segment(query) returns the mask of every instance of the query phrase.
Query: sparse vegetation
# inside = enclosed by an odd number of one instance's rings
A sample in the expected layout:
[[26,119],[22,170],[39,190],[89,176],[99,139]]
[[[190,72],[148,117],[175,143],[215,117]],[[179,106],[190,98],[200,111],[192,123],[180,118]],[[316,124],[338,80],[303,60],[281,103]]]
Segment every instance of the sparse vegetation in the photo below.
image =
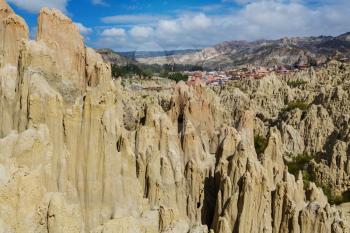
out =
[[130,63],[130,64],[124,66],[112,65],[112,76],[115,78],[121,77],[125,78],[129,78],[134,76],[138,76],[141,78],[148,78],[153,76],[157,76],[165,78],[169,78],[170,77],[175,73],[175,74],[180,73],[184,71],[195,71],[199,70],[202,71],[203,69],[201,66],[191,65],[169,64],[159,65],[158,64],[150,65],[134,63]]
[[120,77],[124,77],[129,78],[133,76],[138,76],[141,78],[148,78],[152,76],[152,73],[146,70],[141,69],[139,66],[133,64],[129,64],[125,66],[122,66],[112,65],[112,76],[116,78]]
[[314,176],[310,173],[308,169],[310,161],[313,159],[312,156],[309,155],[305,153],[303,154],[301,154],[294,158],[290,161],[285,161],[286,166],[287,165],[289,173],[293,174],[296,178],[298,177],[300,170],[302,173],[303,178],[305,185],[306,188],[310,182],[315,182],[315,180]]
[[332,192],[331,185],[328,184],[328,182],[324,183],[321,183],[317,181],[314,175],[310,171],[309,166],[310,162],[313,158],[313,157],[307,154],[301,154],[291,160],[293,161],[286,161],[285,164],[287,165],[289,173],[293,174],[296,178],[297,176],[298,178],[299,172],[302,172],[302,175],[304,183],[304,187],[308,187],[310,182],[314,182],[316,186],[321,188],[322,189],[330,204],[334,204],[338,205],[345,202],[350,202],[350,190],[349,190],[345,192],[340,195],[336,195]]
[[255,135],[254,139],[254,143],[255,149],[257,154],[259,155],[263,153],[264,153],[265,150],[267,146],[268,142],[266,138],[260,135]]
[[187,81],[188,79],[188,75],[180,73],[181,72],[175,72],[177,73],[170,74],[168,77],[168,78],[177,82],[183,81]]
[[308,166],[310,162],[312,159],[312,157],[307,154],[301,154],[296,157],[291,160],[293,161],[287,161],[285,162],[288,168],[289,173],[290,173],[297,177],[299,173],[299,171],[307,171]]
[[292,80],[294,81],[289,81],[288,80],[287,85],[293,88],[296,88],[304,85],[308,83],[307,82],[302,80],[294,80],[296,81]]
[[322,188],[323,192],[327,197],[329,203],[333,205],[339,205],[346,202],[350,202],[350,190],[348,190],[339,195],[340,194],[336,195],[332,192],[331,186],[327,183],[328,184],[320,184],[316,183],[317,186]]
[[125,66],[112,65],[112,76],[116,78],[121,77],[126,78],[130,78],[136,76],[143,78],[150,78],[154,76],[158,76],[164,78],[168,78],[174,80],[178,82],[182,80],[187,81],[188,76],[182,73],[184,71],[192,71],[203,70],[203,68],[199,66],[187,65],[176,65],[178,64],[171,65],[167,64],[163,65],[159,65],[155,64],[156,65],[134,64],[129,64]]
[[308,104],[303,101],[299,100],[295,100],[297,101],[293,101],[289,103],[288,103],[287,107],[282,110],[282,112],[289,112],[295,109],[299,109],[303,111],[308,110],[306,109],[310,106]]

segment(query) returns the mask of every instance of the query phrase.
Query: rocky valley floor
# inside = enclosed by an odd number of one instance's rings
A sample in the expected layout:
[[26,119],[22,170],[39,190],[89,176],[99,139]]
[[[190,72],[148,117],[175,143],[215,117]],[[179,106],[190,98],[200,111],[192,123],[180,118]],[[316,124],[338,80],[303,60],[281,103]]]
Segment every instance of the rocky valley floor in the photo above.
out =
[[43,8],[39,15],[37,40],[28,40],[28,26],[4,1],[0,0],[0,213],[0,232],[11,233],[204,233],[345,233],[350,232],[349,219],[350,158],[349,139],[350,103],[349,99],[350,65],[332,62],[318,71],[311,70],[284,77],[270,76],[260,81],[252,80],[234,81],[225,86],[212,88],[201,86],[189,87],[184,82],[161,90],[145,90],[135,91],[111,79],[111,69],[94,50],[86,47],[75,25],[59,11]]

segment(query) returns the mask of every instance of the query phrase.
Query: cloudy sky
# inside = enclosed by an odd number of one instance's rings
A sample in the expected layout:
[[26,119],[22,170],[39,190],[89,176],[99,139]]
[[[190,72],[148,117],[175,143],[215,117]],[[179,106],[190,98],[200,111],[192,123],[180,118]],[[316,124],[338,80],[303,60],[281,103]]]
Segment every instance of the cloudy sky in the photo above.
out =
[[274,39],[289,36],[336,35],[350,31],[350,0],[48,0],[8,0],[11,6],[22,16],[26,19],[31,29],[33,37],[35,33],[37,13],[41,7],[45,6],[58,8],[70,17],[79,27],[88,45],[95,48],[112,48],[117,51],[167,50],[174,49],[199,48],[207,47],[224,41],[235,40],[241,40]]

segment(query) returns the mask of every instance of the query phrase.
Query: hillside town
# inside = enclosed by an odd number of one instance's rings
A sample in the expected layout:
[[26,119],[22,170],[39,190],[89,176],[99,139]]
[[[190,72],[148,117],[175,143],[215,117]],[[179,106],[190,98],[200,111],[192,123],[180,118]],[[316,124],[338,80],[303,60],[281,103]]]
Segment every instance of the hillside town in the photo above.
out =
[[[176,74],[181,75],[182,79],[187,85],[192,86],[202,84],[200,85],[215,86],[222,86],[229,81],[249,79],[259,80],[263,79],[267,76],[273,74],[277,76],[277,77],[285,75],[292,75],[298,72],[313,69],[316,71],[323,68],[327,63],[322,64],[312,65],[286,66],[288,65],[280,66],[276,65],[272,67],[256,66],[250,65],[238,68],[234,68],[229,70],[223,71],[192,71],[174,72],[168,74]],[[165,79],[156,75],[150,79],[141,79],[136,76],[130,79],[124,79],[123,84],[129,80],[130,84],[129,86],[131,90],[136,91],[159,91],[173,89],[173,84],[168,83],[164,80],[169,80],[169,78]],[[331,59],[336,60],[339,62],[346,63],[350,60],[347,58],[342,58],[338,59]],[[144,80],[142,84],[139,81]],[[151,82],[146,82],[148,80]],[[178,82],[179,80],[175,81]]]
[[189,78],[187,82],[188,85],[194,85],[198,83],[204,83],[208,85],[222,85],[226,82],[230,80],[239,80],[247,78],[262,79],[266,76],[272,73],[285,74],[307,69],[311,66],[305,65],[296,67],[284,66],[276,66],[272,67],[254,66],[250,65],[245,67],[241,68],[232,69],[227,71],[204,71],[184,72]]
[[[312,66],[308,64],[293,66],[283,65],[285,66],[277,66],[277,65],[270,67],[258,66],[250,65],[225,71],[203,71],[183,72],[189,77],[187,83],[189,85],[195,85],[200,83],[208,85],[222,85],[226,82],[230,80],[240,80],[249,78],[258,80],[262,79],[268,75],[273,73],[274,74],[280,75],[294,73],[311,68],[317,69],[325,65],[320,63]],[[346,58],[339,58],[338,61],[342,62],[346,62],[349,60]]]

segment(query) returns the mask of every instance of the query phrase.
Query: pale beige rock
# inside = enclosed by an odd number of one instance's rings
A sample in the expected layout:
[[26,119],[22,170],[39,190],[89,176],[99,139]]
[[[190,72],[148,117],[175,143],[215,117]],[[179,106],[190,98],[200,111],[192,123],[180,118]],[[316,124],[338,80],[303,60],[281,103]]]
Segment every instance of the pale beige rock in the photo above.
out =
[[15,109],[17,97],[16,93],[17,79],[17,68],[12,65],[8,64],[0,68],[0,106],[2,110],[0,113],[0,136],[2,137],[8,134],[13,128],[13,119],[15,116]]
[[283,143],[285,146],[285,152],[291,154],[301,154],[304,152],[305,148],[303,137],[300,135],[299,131],[294,128],[293,127],[293,126],[282,123],[281,131]]
[[53,56],[58,68],[58,73],[63,80],[71,80],[78,88],[85,88],[86,84],[86,75],[85,64],[86,56],[83,38],[80,34],[77,26],[67,17],[57,10],[53,9],[43,8],[40,12],[38,20],[38,24],[37,41],[42,41],[50,48],[53,50]]
[[81,212],[77,206],[67,204],[63,195],[64,194],[54,193],[49,198],[47,214],[47,224],[48,232],[59,233],[80,233],[84,232],[84,223],[82,220]]
[[37,128],[32,128],[27,130],[20,134],[12,133],[5,138],[0,140],[0,149],[1,165],[4,166],[7,177],[5,183],[1,183],[0,202],[0,214],[3,226],[10,232],[47,232],[47,228],[45,222],[41,221],[41,214],[39,210],[44,201],[46,193],[54,180],[50,173],[51,171],[52,145],[49,140],[47,126],[41,125]]
[[111,69],[110,65],[106,64],[103,60],[100,54],[96,53],[96,51],[90,48],[86,48],[86,59],[85,63],[86,67],[86,76],[85,81],[88,86],[97,86],[99,83],[108,82],[111,80]]
[[321,106],[312,105],[309,110],[305,119],[300,126],[301,134],[302,137],[305,138],[305,150],[310,154],[314,154],[317,152],[323,151],[323,148],[326,143],[326,141],[333,131],[334,127],[332,120],[329,115],[326,109]]
[[13,123],[11,119],[15,116],[15,112],[16,100],[15,101],[16,92],[15,88],[18,80],[17,74],[17,70],[19,58],[19,53],[21,45],[28,37],[29,31],[27,25],[21,17],[17,16],[4,0],[0,0],[0,5],[0,97],[0,106],[2,110],[0,113],[0,137],[7,135],[13,127]]
[[23,40],[28,40],[29,31],[27,25],[23,19],[15,14],[11,8],[6,4],[5,0],[1,0],[0,3],[0,42],[1,46],[0,47],[0,67],[5,66],[3,65],[9,64],[13,65],[17,68],[19,56],[19,49],[21,44]]

